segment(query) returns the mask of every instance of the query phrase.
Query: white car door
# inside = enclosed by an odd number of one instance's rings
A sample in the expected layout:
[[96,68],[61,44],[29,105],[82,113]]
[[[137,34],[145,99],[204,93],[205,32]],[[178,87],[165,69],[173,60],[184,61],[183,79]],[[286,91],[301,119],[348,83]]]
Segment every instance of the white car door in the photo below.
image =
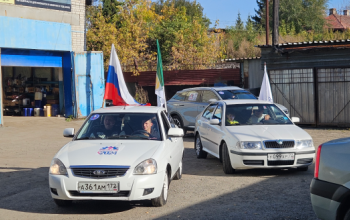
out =
[[213,113],[216,108],[217,104],[216,103],[214,104],[210,104],[205,110],[201,117],[201,126],[199,126],[199,131],[203,148],[204,150],[209,152],[210,153],[211,153],[210,146],[210,136],[209,132],[210,120],[212,117]]
[[222,106],[221,102],[215,110],[213,116],[212,114],[212,119],[219,119],[220,123],[219,125],[214,125],[208,124],[208,136],[207,136],[209,140],[208,143],[208,150],[211,151],[211,154],[217,157],[219,157],[219,151],[220,143],[224,134],[221,127],[224,125],[225,120],[221,120],[223,119],[223,104]]
[[168,137],[168,132],[171,126],[169,121],[164,112],[162,112],[161,115],[164,131],[166,151],[169,152],[169,159],[172,170],[171,178],[174,174],[175,174],[179,167],[180,162],[182,158],[183,150],[183,144],[182,137]]

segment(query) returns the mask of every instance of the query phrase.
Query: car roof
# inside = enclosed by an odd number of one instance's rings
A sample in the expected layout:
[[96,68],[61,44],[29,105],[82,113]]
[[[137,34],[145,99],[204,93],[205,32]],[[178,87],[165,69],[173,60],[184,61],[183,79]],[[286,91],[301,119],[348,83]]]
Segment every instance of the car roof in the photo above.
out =
[[101,108],[97,110],[96,110],[92,113],[117,113],[121,112],[126,113],[157,113],[163,110],[165,110],[163,107],[151,106],[113,106],[111,107]]
[[266,101],[251,99],[236,99],[232,100],[223,100],[221,101],[226,103],[226,105],[239,104],[275,104],[267,101]]
[[224,87],[199,87],[187,88],[180,91],[179,92],[194,90],[219,90],[217,91],[226,90],[245,90],[241,88],[236,86],[226,86]]

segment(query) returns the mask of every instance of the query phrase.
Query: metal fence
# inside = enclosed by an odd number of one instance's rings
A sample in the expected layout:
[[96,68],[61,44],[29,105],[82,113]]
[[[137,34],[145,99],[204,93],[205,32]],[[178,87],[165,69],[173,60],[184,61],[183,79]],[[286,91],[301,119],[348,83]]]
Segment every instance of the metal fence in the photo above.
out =
[[299,117],[302,124],[315,124],[315,105],[314,82],[313,69],[300,69],[278,70],[270,70],[270,76],[271,86],[274,102],[281,104],[288,108],[290,112],[290,116]]

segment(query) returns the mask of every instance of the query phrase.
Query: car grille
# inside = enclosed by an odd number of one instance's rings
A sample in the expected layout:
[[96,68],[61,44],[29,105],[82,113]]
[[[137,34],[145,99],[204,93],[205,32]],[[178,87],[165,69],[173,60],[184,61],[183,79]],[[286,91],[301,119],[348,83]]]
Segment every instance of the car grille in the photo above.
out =
[[81,193],[77,191],[68,191],[71,196],[76,197],[128,197],[130,193],[130,191],[120,191],[117,193]]
[[274,141],[267,141],[263,142],[265,143],[265,148],[294,148],[294,143],[295,145],[294,141],[283,141],[283,144],[278,144],[277,141],[273,140]]
[[243,160],[243,163],[246,165],[262,165],[263,167],[264,163],[264,160]]
[[[73,171],[74,176],[81,177],[91,178],[98,179],[112,178],[121,176],[125,175],[125,174],[129,168],[111,168],[98,167],[94,168],[72,168],[72,173]],[[97,175],[95,171],[103,171],[103,175],[101,172],[98,174]]]
[[304,159],[299,159],[297,160],[297,164],[308,164],[313,162],[313,158],[302,158]]
[[287,160],[283,161],[268,161],[268,166],[273,166],[288,165],[292,165],[294,164],[294,160]]

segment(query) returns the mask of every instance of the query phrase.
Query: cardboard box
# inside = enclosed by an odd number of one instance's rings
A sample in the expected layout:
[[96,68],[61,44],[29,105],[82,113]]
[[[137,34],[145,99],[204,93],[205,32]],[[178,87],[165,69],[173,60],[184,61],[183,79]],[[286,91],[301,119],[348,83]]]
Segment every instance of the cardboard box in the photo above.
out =
[[47,104],[59,104],[59,100],[47,100]]
[[28,93],[34,93],[35,92],[35,88],[33,87],[27,87]]
[[59,88],[53,88],[52,92],[54,93],[52,94],[59,94]]

